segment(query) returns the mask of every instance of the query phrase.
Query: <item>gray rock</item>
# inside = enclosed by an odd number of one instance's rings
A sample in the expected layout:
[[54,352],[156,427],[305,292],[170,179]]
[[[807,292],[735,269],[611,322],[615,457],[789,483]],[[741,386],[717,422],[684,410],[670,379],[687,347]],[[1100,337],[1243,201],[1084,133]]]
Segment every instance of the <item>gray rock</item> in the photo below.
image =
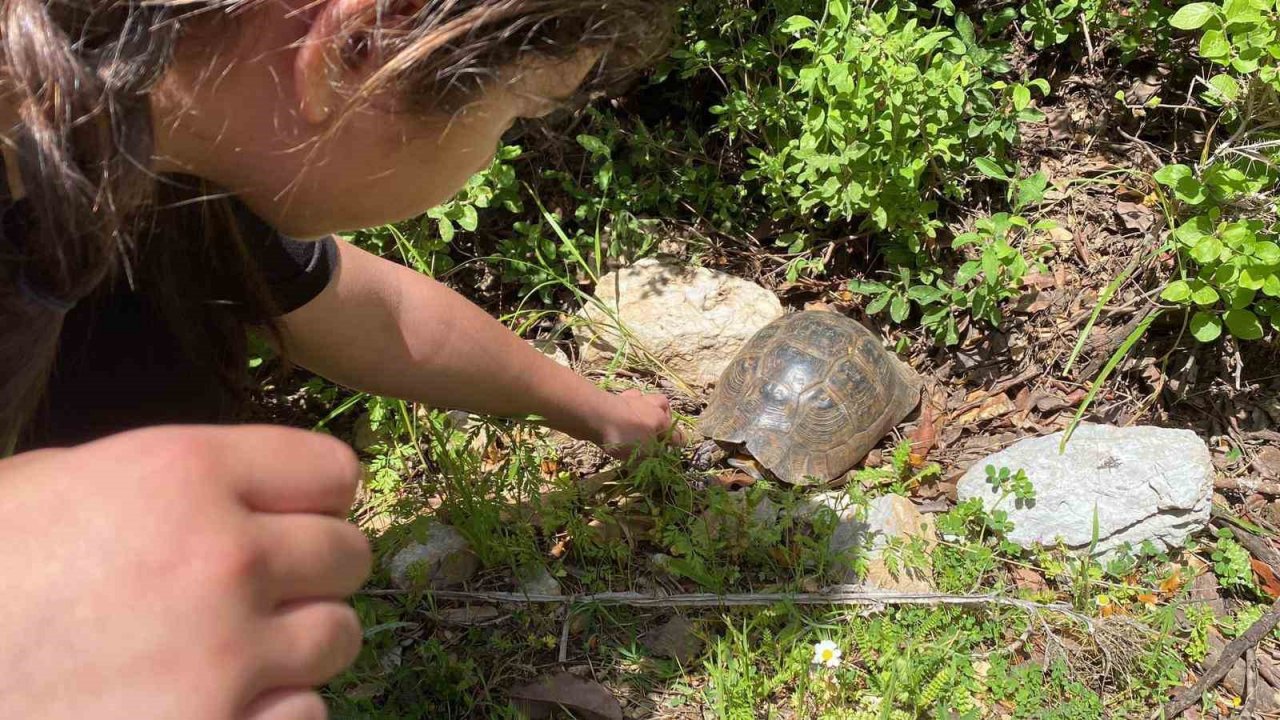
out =
[[656,656],[669,658],[675,660],[683,666],[688,665],[698,657],[704,648],[704,642],[698,635],[693,624],[685,617],[676,615],[660,626],[641,636],[640,641],[643,646]]
[[[1015,527],[1007,537],[1022,546],[1063,544],[1072,549],[1090,548],[1096,511],[1098,538],[1095,554],[1106,555],[1128,543],[1135,549],[1148,540],[1165,549],[1180,545],[1191,534],[1207,525],[1215,475],[1208,447],[1193,431],[1144,426],[1126,428],[1082,423],[1076,430],[1062,455],[1057,450],[1063,433],[1024,440],[975,464],[959,479],[958,499],[980,498],[987,509],[1003,509]],[[1025,471],[1036,493],[1033,502],[1020,502],[993,488],[986,475],[987,466]]]
[[650,356],[662,366],[656,369],[669,372],[690,385],[703,387],[714,383],[741,346],[760,329],[783,314],[781,303],[773,293],[758,285],[721,272],[648,259],[601,277],[596,289],[597,303],[589,303],[579,312],[580,325],[574,329],[581,361],[588,367],[606,366],[621,350],[630,365],[644,368],[654,365]]
[[468,542],[457,530],[449,526],[433,522],[428,527],[427,541],[423,543],[413,542],[396,553],[389,562],[388,567],[393,583],[400,588],[413,589],[443,589],[461,584],[472,577],[479,568],[479,559],[472,551]]
[[925,553],[930,554],[938,542],[933,518],[922,514],[909,499],[898,495],[884,495],[873,499],[866,505],[865,514],[842,492],[816,494],[804,502],[800,514],[812,516],[825,507],[835,513],[837,522],[827,547],[832,556],[848,558],[865,552],[866,574],[860,578],[851,567],[842,579],[844,583],[861,584],[872,589],[912,593],[923,593],[935,590],[930,572],[897,564],[894,572],[890,572],[884,550],[892,539],[919,537],[923,540]]
[[559,596],[563,594],[559,583],[545,567],[539,566],[536,569],[517,575],[517,591],[529,595],[538,595]]

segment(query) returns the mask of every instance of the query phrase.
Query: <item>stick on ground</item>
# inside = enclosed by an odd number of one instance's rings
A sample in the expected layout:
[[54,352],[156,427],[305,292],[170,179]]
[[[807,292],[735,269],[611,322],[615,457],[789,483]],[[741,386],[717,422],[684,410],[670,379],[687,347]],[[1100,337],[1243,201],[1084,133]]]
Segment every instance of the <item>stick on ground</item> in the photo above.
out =
[[1250,648],[1255,646],[1270,633],[1280,620],[1280,600],[1277,600],[1266,613],[1243,634],[1230,642],[1223,650],[1216,662],[1192,687],[1164,706],[1164,719],[1169,720],[1178,716],[1191,706],[1199,702],[1202,695],[1225,677],[1233,664]]

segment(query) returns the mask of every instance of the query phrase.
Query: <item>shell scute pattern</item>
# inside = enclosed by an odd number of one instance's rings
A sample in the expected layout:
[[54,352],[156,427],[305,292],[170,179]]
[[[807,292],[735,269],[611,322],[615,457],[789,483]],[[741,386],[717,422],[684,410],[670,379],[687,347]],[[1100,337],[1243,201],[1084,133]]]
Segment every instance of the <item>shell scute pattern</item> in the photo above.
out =
[[878,339],[856,321],[830,312],[809,311],[788,315],[766,326],[743,347],[725,370],[700,423],[703,433],[718,440],[741,443],[763,464],[785,481],[802,485],[812,477],[825,482],[847,471],[916,406],[919,398],[920,378],[882,347]]

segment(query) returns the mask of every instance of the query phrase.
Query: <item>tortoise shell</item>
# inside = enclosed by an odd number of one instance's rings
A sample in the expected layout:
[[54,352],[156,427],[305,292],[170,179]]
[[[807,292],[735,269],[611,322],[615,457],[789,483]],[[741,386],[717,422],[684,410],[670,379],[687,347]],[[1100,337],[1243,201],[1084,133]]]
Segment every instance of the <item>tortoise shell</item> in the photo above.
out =
[[723,372],[699,423],[703,434],[719,441],[743,444],[759,462],[784,481],[800,485],[830,481],[849,470],[918,405],[921,383],[918,375],[883,347],[877,337],[855,320],[827,311],[807,311],[787,315],[765,326],[744,345]]

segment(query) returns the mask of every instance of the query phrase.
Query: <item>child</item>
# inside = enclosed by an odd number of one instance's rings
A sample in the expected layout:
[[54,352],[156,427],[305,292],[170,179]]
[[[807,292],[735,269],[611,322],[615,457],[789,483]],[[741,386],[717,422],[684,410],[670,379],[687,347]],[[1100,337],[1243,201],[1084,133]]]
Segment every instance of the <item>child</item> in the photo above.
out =
[[3,0],[0,30],[0,125],[4,135],[0,238],[0,451],[0,514],[0,577],[5,578],[5,612],[0,614],[0,692],[6,716],[29,718],[164,718],[277,720],[326,716],[314,689],[355,658],[361,630],[345,599],[367,576],[370,552],[360,532],[343,521],[360,470],[349,450],[332,439],[283,428],[217,426],[234,418],[244,384],[246,332],[252,327],[276,340],[291,360],[337,382],[374,393],[497,415],[540,415],[550,427],[620,450],[661,437],[671,428],[670,410],[661,395],[609,394],[549,360],[446,286],[335,239],[333,233],[410,218],[447,199],[489,162],[506,129],[647,61],[666,39],[670,9],[652,0],[174,0],[143,3],[108,0]]

